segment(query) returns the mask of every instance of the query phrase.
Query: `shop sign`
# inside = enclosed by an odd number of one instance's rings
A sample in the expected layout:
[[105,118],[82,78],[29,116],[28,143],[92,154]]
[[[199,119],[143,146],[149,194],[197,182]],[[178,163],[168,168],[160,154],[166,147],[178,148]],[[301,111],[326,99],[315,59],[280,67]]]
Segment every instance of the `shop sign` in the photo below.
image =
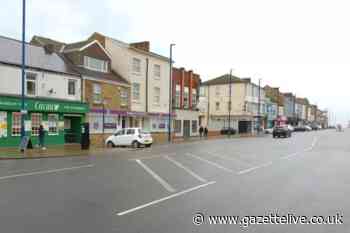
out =
[[[48,112],[52,112],[75,113],[85,113],[89,111],[88,105],[84,103],[71,102],[67,102],[46,100],[37,100],[26,98],[25,103],[25,109],[29,111]],[[7,110],[12,110],[17,111],[21,110],[21,100],[20,98],[12,97],[0,97],[0,109]]]

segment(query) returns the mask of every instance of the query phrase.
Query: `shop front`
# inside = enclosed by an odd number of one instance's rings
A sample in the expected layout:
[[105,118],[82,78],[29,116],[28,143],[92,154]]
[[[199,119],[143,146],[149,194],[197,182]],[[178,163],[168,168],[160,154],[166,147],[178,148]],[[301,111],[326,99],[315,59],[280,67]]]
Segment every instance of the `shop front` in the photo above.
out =
[[[81,129],[81,125],[85,120],[85,115],[89,110],[88,105],[80,102],[76,102],[57,100],[53,100],[33,98],[26,98],[25,103],[25,107],[27,114],[23,115],[25,124],[25,132],[27,136],[29,136],[34,146],[38,144],[39,125],[43,125],[45,132],[45,145],[62,145],[66,143],[76,143],[80,142]],[[17,97],[0,96],[0,147],[14,147],[20,145],[21,123],[21,99]]]

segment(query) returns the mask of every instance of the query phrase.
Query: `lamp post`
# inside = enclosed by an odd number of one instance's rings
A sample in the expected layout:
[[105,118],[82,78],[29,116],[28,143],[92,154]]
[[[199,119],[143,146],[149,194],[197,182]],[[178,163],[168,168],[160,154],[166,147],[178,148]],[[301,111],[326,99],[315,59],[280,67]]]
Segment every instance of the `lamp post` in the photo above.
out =
[[172,43],[171,45],[170,43],[170,63],[169,80],[169,106],[168,123],[168,141],[170,144],[171,140],[171,123],[172,105],[172,67],[173,63],[172,54],[173,47],[176,45]]
[[258,129],[258,134],[260,134],[261,120],[260,113],[261,115],[260,109],[261,111],[261,89],[260,91],[261,87],[261,78],[259,78],[258,87],[258,127],[257,131]]
[[230,124],[231,118],[231,109],[232,101],[231,103],[232,89],[232,69],[230,70],[229,83],[229,99],[228,114],[228,134],[229,138],[231,134]]
[[[25,135],[25,133],[24,118],[26,113],[25,106],[25,67],[26,69],[25,61],[26,63],[25,58],[26,54],[25,53],[25,47],[26,27],[26,0],[23,0],[22,3],[22,52],[21,77],[21,141],[22,141]],[[21,148],[21,151],[24,151],[24,148]]]
[[103,100],[102,103],[102,134],[103,138],[102,136],[102,142],[104,146],[105,140],[105,108],[106,100]]

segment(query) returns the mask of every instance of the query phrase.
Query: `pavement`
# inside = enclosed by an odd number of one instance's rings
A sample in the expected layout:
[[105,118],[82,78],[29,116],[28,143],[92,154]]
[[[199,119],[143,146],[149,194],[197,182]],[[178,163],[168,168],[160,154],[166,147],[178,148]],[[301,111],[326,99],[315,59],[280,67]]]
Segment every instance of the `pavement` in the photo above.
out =
[[[241,232],[283,233],[300,232],[308,233],[319,232],[350,232],[350,207],[348,198],[350,194],[350,157],[350,131],[338,132],[329,130],[315,132],[294,133],[292,138],[278,139],[267,137],[223,139],[200,141],[182,144],[172,144],[159,146],[148,149],[105,150],[104,155],[100,155],[24,160],[0,160],[0,220],[1,232],[12,233],[56,233],[67,232],[82,233],[111,232],[138,233]],[[262,225],[260,219],[271,214],[310,218],[314,216],[340,216],[340,224],[272,224],[271,220]],[[239,224],[212,224],[216,216],[239,216]]]

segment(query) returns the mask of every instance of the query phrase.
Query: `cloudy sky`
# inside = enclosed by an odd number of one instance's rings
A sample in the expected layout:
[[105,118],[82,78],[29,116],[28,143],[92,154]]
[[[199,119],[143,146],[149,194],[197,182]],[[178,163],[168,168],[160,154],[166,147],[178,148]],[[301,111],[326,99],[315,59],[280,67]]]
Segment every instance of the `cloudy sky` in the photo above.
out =
[[[349,29],[350,15],[348,11],[350,4],[345,0],[220,0],[210,1],[188,0],[126,0],[27,0],[27,17],[28,41],[35,34],[50,37],[69,42],[80,41],[96,31],[127,42],[147,40],[151,41],[151,50],[167,56],[169,43],[176,43],[174,54],[176,66],[191,69],[200,74],[203,80],[213,78],[234,69],[234,74],[243,77],[251,77],[255,82],[261,77],[263,85],[279,86],[283,92],[292,92],[301,97],[308,97],[310,101],[331,111],[332,119],[344,123],[350,120],[350,36]],[[21,0],[1,0],[0,17],[0,35],[21,39]]]

